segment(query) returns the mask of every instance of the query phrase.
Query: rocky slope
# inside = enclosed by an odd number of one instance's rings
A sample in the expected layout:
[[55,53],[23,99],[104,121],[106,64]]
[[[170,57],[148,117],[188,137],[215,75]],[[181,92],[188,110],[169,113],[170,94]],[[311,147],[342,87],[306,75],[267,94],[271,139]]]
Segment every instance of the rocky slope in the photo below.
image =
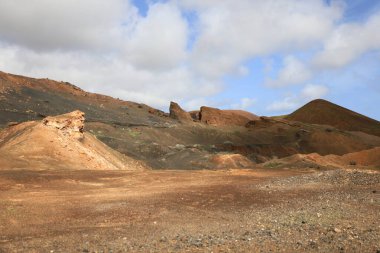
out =
[[244,111],[238,110],[220,110],[220,109],[202,106],[199,112],[199,120],[206,124],[218,126],[232,125],[239,126],[245,126],[249,121],[258,119],[258,116]]
[[306,123],[314,124],[329,125],[337,128],[342,130],[351,131],[359,131],[367,133],[373,135],[380,136],[380,122],[342,107],[325,100],[317,99],[305,105],[291,114],[285,117],[286,119],[294,121],[298,121]]
[[80,170],[84,169],[95,170],[141,170],[145,168],[144,164],[121,154],[99,141],[91,134],[84,132],[84,113],[79,111],[75,111],[70,113],[53,117],[47,117],[41,122],[33,121],[23,123],[9,127],[0,132],[0,169],[75,169]]
[[[151,167],[157,169],[204,169],[223,168],[224,160],[214,158],[222,155],[247,159],[254,164],[298,154],[342,155],[380,147],[380,137],[375,135],[378,122],[327,102],[318,100],[313,102],[285,118],[258,117],[248,112],[232,110],[221,110],[204,106],[198,111],[186,112],[176,103],[171,104],[169,114],[145,105],[121,100],[106,96],[86,92],[69,83],[18,76],[0,72],[0,128],[31,120],[41,120],[49,115],[58,115],[77,110],[83,111],[86,115],[86,130],[113,149],[129,157],[146,162]],[[335,115],[340,115],[345,125],[338,125],[333,122]],[[304,116],[317,117],[320,122],[303,118]]]

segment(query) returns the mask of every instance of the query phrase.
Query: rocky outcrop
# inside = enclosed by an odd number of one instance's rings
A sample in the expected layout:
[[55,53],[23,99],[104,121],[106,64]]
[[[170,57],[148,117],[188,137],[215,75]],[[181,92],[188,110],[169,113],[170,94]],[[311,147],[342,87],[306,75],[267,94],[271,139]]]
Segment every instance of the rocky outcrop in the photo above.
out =
[[200,121],[200,111],[198,110],[196,111],[190,111],[189,113],[190,115],[194,121]]
[[100,141],[93,134],[84,132],[84,113],[80,111],[75,111],[70,113],[57,116],[47,117],[41,122],[33,121],[21,123],[7,128],[0,132],[0,169],[26,168],[31,169],[68,169],[81,170],[85,169],[94,170],[141,170],[147,168],[144,163],[122,154],[112,149]]
[[178,120],[182,122],[186,122],[193,121],[193,120],[190,114],[181,108],[177,103],[171,101],[169,110],[170,112],[170,117],[174,119]]
[[221,126],[226,125],[246,126],[246,124],[250,121],[258,119],[258,116],[245,111],[235,110],[220,110],[220,109],[202,106],[199,113],[199,120],[204,123],[211,125]]
[[65,114],[56,116],[50,116],[45,118],[42,122],[44,125],[58,129],[64,134],[76,137],[81,138],[83,137],[84,123],[85,120],[84,113],[78,110]]

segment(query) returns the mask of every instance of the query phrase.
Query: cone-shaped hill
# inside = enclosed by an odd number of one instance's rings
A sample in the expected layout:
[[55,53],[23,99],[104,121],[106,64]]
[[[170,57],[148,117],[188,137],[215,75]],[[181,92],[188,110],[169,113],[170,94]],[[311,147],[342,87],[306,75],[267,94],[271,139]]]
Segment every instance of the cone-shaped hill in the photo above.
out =
[[329,125],[342,130],[351,131],[359,131],[367,133],[373,135],[380,136],[380,122],[355,112],[330,102],[322,99],[318,99],[310,102],[305,105],[289,115],[285,117],[288,120],[297,121],[305,123],[325,125]]

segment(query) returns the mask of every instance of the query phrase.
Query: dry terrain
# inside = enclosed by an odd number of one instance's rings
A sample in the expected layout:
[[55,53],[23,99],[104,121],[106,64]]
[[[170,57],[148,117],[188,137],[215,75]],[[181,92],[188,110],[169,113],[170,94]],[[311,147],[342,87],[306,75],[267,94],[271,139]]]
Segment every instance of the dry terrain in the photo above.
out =
[[149,171],[141,172],[110,171],[4,170],[0,172],[0,252],[306,252],[380,252],[380,195],[380,174],[376,171],[352,170],[316,170],[255,168],[243,170],[207,171]]
[[323,100],[314,100],[289,115],[273,117],[258,116],[249,112],[214,108],[203,106],[195,111],[187,112],[174,102],[170,103],[169,114],[145,105],[87,92],[69,83],[24,77],[0,72],[0,252],[236,252],[365,252],[380,253],[380,122]]

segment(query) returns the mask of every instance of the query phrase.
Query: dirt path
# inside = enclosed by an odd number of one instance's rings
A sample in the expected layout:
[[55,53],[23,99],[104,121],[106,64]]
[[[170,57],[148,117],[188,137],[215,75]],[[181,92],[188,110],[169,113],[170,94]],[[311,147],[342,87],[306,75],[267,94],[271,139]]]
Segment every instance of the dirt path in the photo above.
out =
[[276,252],[280,251],[289,252],[319,251],[324,252],[379,252],[380,224],[380,177],[378,173],[349,172],[345,171],[329,171],[310,173],[305,171],[279,170],[235,170],[231,171],[160,171],[138,172],[98,171],[0,171],[0,252],[200,252]]

